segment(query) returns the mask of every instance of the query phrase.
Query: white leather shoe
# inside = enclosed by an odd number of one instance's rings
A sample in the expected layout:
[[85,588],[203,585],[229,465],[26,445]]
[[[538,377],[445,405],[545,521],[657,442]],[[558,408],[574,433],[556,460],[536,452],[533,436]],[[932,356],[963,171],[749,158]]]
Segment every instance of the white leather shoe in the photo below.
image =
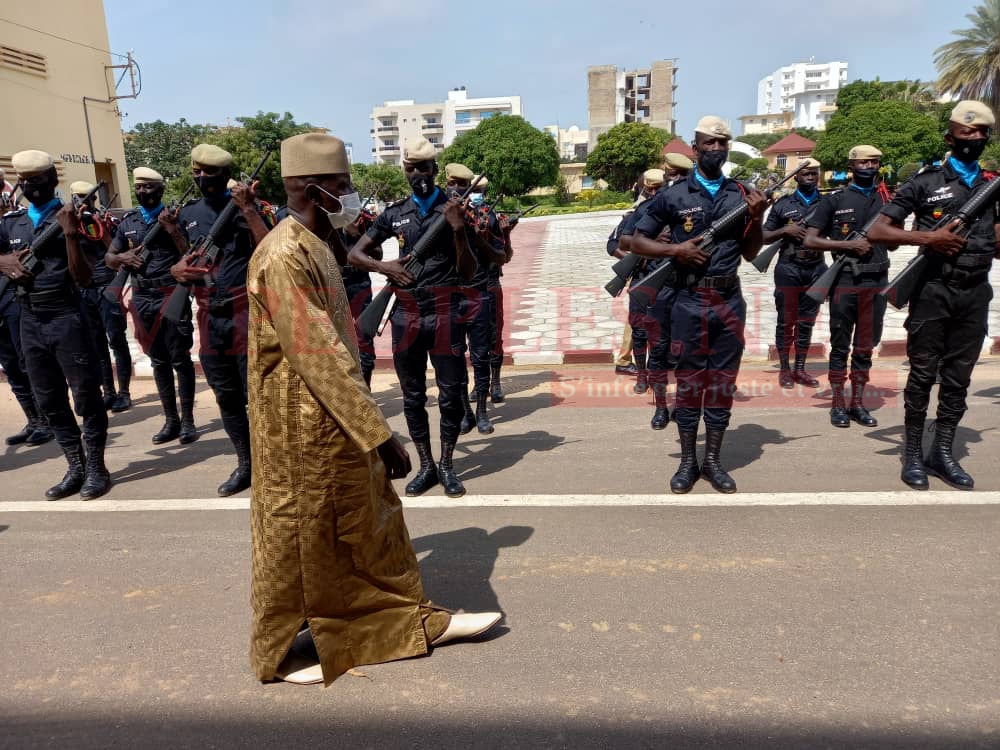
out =
[[432,642],[433,647],[455,640],[475,637],[483,634],[496,625],[502,619],[502,614],[495,612],[487,612],[485,613],[464,613],[452,614],[449,624],[445,631]]
[[318,663],[307,667],[288,672],[281,671],[276,672],[275,676],[281,680],[295,684],[304,685],[321,684],[323,681],[322,667]]

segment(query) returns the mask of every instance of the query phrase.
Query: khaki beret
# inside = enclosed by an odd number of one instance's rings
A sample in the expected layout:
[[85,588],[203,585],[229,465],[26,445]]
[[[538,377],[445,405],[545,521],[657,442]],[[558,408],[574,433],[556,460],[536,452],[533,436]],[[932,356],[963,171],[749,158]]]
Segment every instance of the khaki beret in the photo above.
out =
[[469,168],[462,164],[456,163],[450,163],[445,166],[445,173],[446,179],[456,179],[470,181],[474,178],[474,174]]
[[664,170],[655,168],[647,170],[643,173],[643,183],[645,187],[656,187],[662,185],[665,181],[665,175]]
[[11,159],[14,170],[20,178],[33,176],[47,171],[54,166],[54,162],[52,158],[48,153],[38,150],[26,150],[14,154]]
[[819,161],[810,157],[807,157],[799,162],[796,166],[797,169],[820,169],[821,165]]
[[848,158],[850,160],[869,159],[876,158],[880,159],[883,155],[881,151],[874,146],[866,145],[860,145],[852,148],[849,153]]
[[231,166],[233,158],[231,154],[218,146],[203,143],[196,146],[192,149],[191,156],[192,166],[223,167]]
[[695,132],[714,137],[723,137],[729,139],[733,136],[727,123],[722,119],[716,116],[707,115],[701,118],[696,125]]
[[667,167],[672,169],[685,170],[690,171],[694,165],[692,161],[682,154],[676,153],[668,153],[664,158],[664,162]]
[[76,181],[70,184],[69,188],[72,195],[83,196],[89,193],[95,186],[94,184],[86,181]]
[[485,176],[476,175],[472,178],[474,182],[478,178],[478,182],[476,185],[476,191],[481,192],[485,191],[489,184],[489,179]]
[[139,184],[144,183],[161,182],[165,181],[162,175],[151,168],[145,167],[136,167],[133,171],[133,175],[134,183]]
[[411,142],[407,144],[404,150],[403,161],[405,163],[414,164],[422,161],[433,160],[436,158],[436,151],[433,145],[425,138],[418,137]]
[[350,164],[344,142],[339,138],[325,133],[309,132],[290,137],[281,142],[281,177],[297,177],[323,175],[350,174]]
[[995,123],[995,116],[988,106],[979,101],[971,100],[963,100],[958,103],[951,112],[950,121],[960,124],[974,127],[979,126],[994,127]]

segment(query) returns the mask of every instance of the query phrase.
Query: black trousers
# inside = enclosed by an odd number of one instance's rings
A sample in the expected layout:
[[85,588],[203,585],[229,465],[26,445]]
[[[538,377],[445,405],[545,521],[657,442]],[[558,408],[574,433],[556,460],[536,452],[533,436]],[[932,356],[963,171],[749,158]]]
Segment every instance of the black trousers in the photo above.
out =
[[967,288],[949,284],[939,279],[928,281],[911,297],[906,327],[908,333],[907,347],[910,369],[904,391],[905,420],[923,420],[926,416],[932,387],[940,373],[937,414],[937,421],[944,425],[956,426],[967,409],[966,398],[974,366],[979,357],[988,328],[989,304],[993,295],[992,288],[987,278],[975,285]]
[[726,429],[729,425],[744,345],[746,310],[741,290],[737,287],[729,290],[693,289],[684,288],[677,292],[672,312],[672,334],[676,365],[677,390],[675,418],[680,431],[697,431],[702,412],[707,429]]
[[850,358],[850,380],[860,385],[868,383],[874,349],[881,340],[887,300],[877,293],[888,283],[887,274],[864,275],[855,280],[849,272],[844,271],[839,277],[829,296],[830,355],[828,379],[832,385],[843,385],[847,378],[848,355]]
[[107,300],[103,294],[104,286],[96,286],[81,290],[82,295],[89,319],[90,329],[95,341],[95,349],[99,359],[103,383],[109,387],[113,387],[115,382],[109,346],[114,355],[114,365],[117,370],[120,384],[127,388],[132,372],[132,360],[126,334],[127,326],[125,314],[121,304]]
[[18,302],[12,300],[0,316],[0,365],[3,369],[12,392],[18,403],[27,414],[37,411],[22,351],[20,327],[21,308]]
[[[345,287],[353,317],[355,321],[372,302],[372,288],[370,279],[363,282],[353,283]],[[357,330],[361,369],[363,374],[370,373],[374,370],[376,359],[374,344],[374,337],[363,335]]]
[[[189,308],[180,322],[174,323],[161,316],[165,298],[163,292],[153,289],[133,292],[133,323],[140,346],[149,357],[160,398],[164,404],[173,403],[179,390],[182,403],[186,400],[193,402],[195,385],[195,371],[190,352],[193,345],[193,325]],[[175,390],[174,373],[178,382]]]
[[[467,309],[467,332],[470,360],[472,365],[474,380],[475,393],[487,393],[490,388],[492,353],[496,328],[493,320],[492,297],[487,290],[470,290],[471,296]],[[466,389],[469,383],[466,376]]]
[[[648,351],[647,367],[649,371],[649,381],[654,384],[666,384],[668,377],[667,373],[675,367],[675,358],[672,352],[672,311],[678,292],[675,287],[665,286],[658,292],[653,305],[641,309],[630,297],[629,322],[633,332],[633,352]],[[642,342],[641,347],[636,345],[637,337]]]
[[775,288],[774,293],[777,317],[775,337],[775,345],[781,359],[788,359],[794,342],[796,353],[806,354],[811,343],[812,334],[820,304],[806,296],[806,292],[827,269],[826,262],[807,264],[790,259],[780,258],[775,268],[774,275]]
[[491,322],[491,344],[489,360],[492,366],[502,365],[504,356],[503,341],[505,322],[503,288],[498,284],[488,288],[492,313]]
[[403,409],[411,440],[426,441],[430,437],[428,415],[426,409],[426,373],[428,357],[434,370],[436,384],[439,390],[440,432],[442,441],[456,444],[464,411],[461,389],[467,388],[468,378],[464,356],[466,331],[465,315],[468,311],[468,302],[461,293],[453,294],[445,290],[435,297],[422,296],[419,300],[408,294],[397,295],[397,306],[391,316],[393,359],[403,396]]
[[[92,334],[84,306],[80,303],[73,307],[47,311],[23,307],[21,313],[21,339],[27,371],[36,401],[60,445],[65,448],[77,445],[82,434],[73,413],[82,418],[84,440],[90,445],[104,446],[107,440],[108,417],[104,407],[100,387],[100,373]],[[67,391],[72,393],[74,410],[70,405]]]
[[209,300],[207,315],[199,315],[199,320],[204,322],[201,334],[201,349],[199,357],[207,381],[216,399],[224,429],[238,451],[249,446],[249,424],[247,412],[247,304],[244,296],[235,303]]

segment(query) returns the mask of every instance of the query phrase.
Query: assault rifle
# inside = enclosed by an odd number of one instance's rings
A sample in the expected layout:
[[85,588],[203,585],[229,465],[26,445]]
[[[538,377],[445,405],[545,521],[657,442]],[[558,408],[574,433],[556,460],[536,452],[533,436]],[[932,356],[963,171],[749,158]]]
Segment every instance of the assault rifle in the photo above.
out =
[[[839,275],[845,266],[855,261],[854,257],[845,253],[835,260],[829,267],[806,292],[807,297],[817,303],[822,303],[827,299]],[[876,213],[861,229],[853,231],[845,238],[845,242],[866,238],[870,230],[878,220],[880,213]]]
[[[403,268],[416,278],[422,270],[426,261],[432,253],[433,243],[449,222],[442,211],[434,220],[408,253],[409,257]],[[372,300],[368,307],[362,312],[357,321],[360,332],[366,337],[374,337],[379,330],[391,299],[397,288],[388,283]],[[480,174],[458,199],[464,201],[486,174]]]
[[[963,206],[955,213],[947,214],[937,221],[931,231],[947,226],[957,220],[962,222],[953,233],[966,239],[971,231],[972,225],[986,207],[995,202],[1000,194],[1000,178],[995,178],[979,187]],[[907,305],[923,274],[930,260],[929,250],[921,248],[919,252],[889,283],[880,293],[898,310]]]
[[[131,280],[132,275],[139,269],[122,266],[118,271],[112,283],[106,287],[103,293],[105,298],[110,302],[121,302],[126,286]],[[146,232],[137,255],[144,267],[149,258],[151,241],[156,238],[163,229],[163,225],[157,220],[153,226]],[[180,200],[175,202],[171,208],[163,208],[169,211],[175,210],[177,206],[183,205],[194,190],[194,184],[192,184],[183,195]]]
[[526,209],[524,209],[512,215],[507,215],[508,225],[510,229],[513,229],[518,223],[523,216],[539,207],[540,204],[536,203]]
[[[641,307],[647,307],[653,304],[658,293],[667,281],[676,274],[675,263],[668,257],[660,266],[637,283],[629,293],[630,298]],[[718,238],[731,230],[743,221],[749,210],[748,205],[744,200],[741,204],[713,222],[706,230],[697,236],[701,241],[699,249],[711,254],[716,247]],[[764,196],[769,202],[776,189],[807,167],[808,162],[804,162],[764,192]]]
[[[220,213],[207,234],[199,238],[185,257],[192,266],[209,269],[213,268],[222,250],[218,243],[220,237],[239,212],[239,207],[231,197]],[[173,290],[164,309],[164,317],[174,323],[180,322],[184,317],[191,284],[178,284]],[[275,149],[274,145],[268,145],[265,154],[254,170],[244,183],[248,185],[253,183]]]
[[[775,255],[786,246],[788,239],[783,237],[771,244],[759,253],[751,263],[759,272],[763,273],[767,271]],[[812,218],[817,209],[813,209],[808,214],[797,221],[796,225],[803,226]]]
[[[21,261],[27,272],[33,276],[38,274],[42,270],[43,262],[37,258],[36,251],[43,247],[48,242],[62,233],[62,227],[56,219],[48,224],[39,236],[34,239],[26,255]],[[78,208],[92,199],[105,184],[102,180],[83,197],[73,196],[72,201],[74,208]],[[0,278],[0,299],[3,298],[12,280],[6,275]],[[0,305],[0,312],[6,309],[8,302]]]

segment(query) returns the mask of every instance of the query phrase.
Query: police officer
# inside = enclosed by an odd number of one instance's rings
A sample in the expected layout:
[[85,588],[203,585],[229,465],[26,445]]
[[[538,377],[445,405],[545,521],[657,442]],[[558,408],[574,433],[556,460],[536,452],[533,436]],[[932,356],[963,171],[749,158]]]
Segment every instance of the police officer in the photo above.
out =
[[[473,278],[477,264],[465,227],[462,204],[449,198],[433,183],[438,173],[434,146],[420,136],[405,146],[403,167],[414,193],[407,199],[390,204],[348,254],[351,265],[385,275],[397,287],[415,286],[399,291],[391,320],[394,364],[403,394],[403,407],[410,435],[420,459],[420,469],[406,488],[407,496],[418,496],[440,482],[447,496],[460,497],[466,490],[453,470],[453,456],[463,415],[462,391],[467,381],[464,352],[465,322],[468,306],[463,286]],[[426,368],[429,355],[439,392],[441,458],[435,470],[426,409]],[[406,254],[442,213],[448,223],[433,243],[434,250],[416,278],[403,267]],[[372,257],[372,250],[394,235],[399,240],[401,259],[380,262]]]
[[[505,399],[501,383],[501,374],[504,357],[503,341],[505,322],[505,305],[502,286],[503,266],[511,262],[514,256],[510,238],[512,228],[506,215],[493,213],[497,220],[490,232],[493,246],[502,245],[503,259],[502,263],[494,262],[487,264],[487,290],[489,297],[491,315],[490,320],[490,350],[489,354],[490,376],[490,399],[493,404],[503,403]],[[489,183],[488,178],[484,176],[477,187],[484,195]]]
[[[909,302],[907,349],[910,368],[904,391],[905,419],[905,442],[902,481],[916,489],[928,489],[928,470],[954,488],[972,490],[975,481],[956,461],[952,452],[956,427],[967,408],[966,397],[974,365],[979,357],[988,327],[988,306],[993,295],[988,274],[999,243],[996,226],[1000,221],[994,204],[972,221],[967,240],[954,233],[957,222],[933,230],[941,218],[959,209],[986,180],[978,161],[989,139],[996,120],[992,111],[979,101],[964,100],[953,108],[945,137],[952,154],[938,166],[927,166],[900,188],[869,235],[875,241],[923,246],[931,262]],[[932,388],[939,373],[940,381],[934,439],[929,457],[924,462],[921,439]],[[906,231],[901,226],[911,212],[916,218],[914,231]]]
[[[85,217],[83,226],[93,241],[87,244],[98,252],[95,262],[92,282],[81,292],[88,315],[91,331],[95,338],[95,347],[100,361],[105,407],[115,413],[124,412],[131,408],[130,385],[133,364],[126,334],[127,328],[123,307],[104,298],[104,289],[114,280],[114,271],[105,264],[105,255],[113,238],[96,210],[96,196],[83,206]],[[94,185],[85,181],[78,181],[70,184],[70,193],[80,200],[94,189]],[[114,368],[109,351],[109,344],[114,356]],[[115,377],[117,369],[118,387],[116,392]]]
[[[676,267],[676,296],[671,314],[672,341],[676,351],[677,393],[675,419],[679,429],[682,455],[679,468],[669,483],[674,493],[688,493],[699,475],[695,449],[699,422],[703,412],[706,426],[706,448],[701,473],[718,492],[736,492],[736,484],[720,463],[721,445],[729,423],[743,347],[746,310],[737,274],[741,257],[752,261],[762,246],[762,216],[768,200],[759,192],[727,178],[721,170],[728,157],[731,132],[726,122],[715,116],[705,116],[697,123],[693,145],[698,165],[686,179],[657,194],[637,226],[632,250],[650,258],[669,258]],[[727,232],[721,233],[711,254],[700,248],[700,235],[717,219],[744,203],[748,205],[746,219]],[[666,230],[664,241],[656,240]]]
[[[864,227],[890,199],[885,184],[877,181],[882,153],[871,145],[859,145],[850,150],[848,158],[853,180],[846,186],[823,199],[807,222],[807,232],[803,243],[808,250],[832,252],[836,258],[845,253],[850,257],[830,290],[829,303],[830,350],[829,373],[832,395],[830,419],[832,425],[847,428],[852,420],[866,427],[877,427],[878,421],[863,404],[864,386],[868,382],[874,349],[880,342],[886,308],[886,300],[878,292],[887,284],[889,264],[888,247],[865,239],[847,240],[851,233]],[[851,407],[847,409],[844,392],[850,353]]]
[[[211,270],[193,266],[185,256],[171,267],[171,273],[178,282],[189,284],[207,281],[206,274],[211,273],[211,287],[205,299],[207,310],[204,316],[199,315],[200,333],[200,359],[206,378],[216,398],[224,428],[234,447],[238,466],[217,489],[219,496],[229,496],[247,489],[251,481],[251,464],[246,384],[246,356],[247,315],[246,277],[249,260],[257,243],[270,231],[258,209],[254,187],[237,182],[231,190],[226,186],[231,177],[232,155],[217,146],[199,143],[191,152],[192,175],[203,197],[182,207],[176,220],[188,246],[209,232],[215,221],[231,200],[240,208],[236,217],[220,234],[216,240],[222,252]],[[173,215],[164,215],[164,222],[174,222]]]
[[[818,188],[820,163],[813,159],[806,159],[804,167],[793,177],[798,186],[794,193],[785,196],[775,202],[764,225],[763,239],[766,244],[782,240],[783,244],[774,271],[774,294],[777,316],[775,343],[780,362],[779,383],[782,388],[791,388],[796,382],[815,389],[820,383],[806,371],[805,367],[819,305],[805,294],[827,268],[822,251],[805,248],[802,243],[806,233],[805,217],[816,208],[821,198]],[[793,340],[795,348],[795,365],[793,371],[789,363]]]
[[[179,438],[180,444],[189,444],[199,438],[193,416],[195,397],[195,372],[190,353],[193,342],[193,323],[188,309],[182,321],[175,323],[161,315],[164,302],[178,285],[169,270],[180,258],[178,247],[186,243],[175,220],[168,222],[170,212],[162,202],[165,186],[164,179],[158,172],[146,167],[138,167],[133,171],[134,185],[138,208],[124,215],[105,258],[106,264],[114,272],[125,266],[131,271],[133,321],[138,341],[150,360],[165,419],[163,427],[152,438],[153,443],[159,445]],[[146,235],[155,226],[161,226],[150,245],[146,245]],[[180,414],[177,405],[178,393],[180,397]],[[166,212],[163,220],[158,218]]]
[[[69,467],[61,482],[46,491],[47,499],[60,499],[79,492],[84,501],[104,495],[112,485],[104,460],[108,419],[102,400],[93,341],[79,291],[90,284],[97,252],[80,233],[80,212],[71,204],[64,204],[54,195],[59,180],[52,157],[43,151],[31,150],[16,153],[11,159],[30,207],[4,215],[0,223],[0,270],[18,284],[18,301],[21,306],[21,343],[28,376],[37,402],[66,457]],[[32,248],[33,241],[56,221],[63,230],[41,247]],[[22,262],[27,259],[29,249],[42,266],[33,276]],[[71,390],[76,413],[83,419],[83,446],[80,431],[66,393]]]

